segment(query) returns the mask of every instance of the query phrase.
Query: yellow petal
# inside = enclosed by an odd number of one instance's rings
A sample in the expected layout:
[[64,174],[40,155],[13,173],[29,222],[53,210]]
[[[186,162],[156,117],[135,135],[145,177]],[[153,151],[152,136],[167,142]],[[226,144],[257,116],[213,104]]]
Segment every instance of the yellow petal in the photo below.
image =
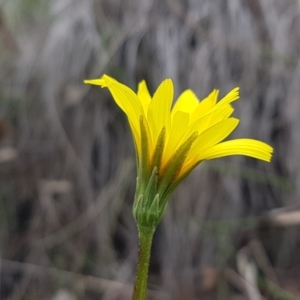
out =
[[186,137],[187,137],[191,134],[196,131],[200,134],[206,130],[207,129],[208,129],[210,123],[211,123],[213,112],[210,113],[205,115],[200,118],[196,121],[189,125],[188,129],[186,133]]
[[189,114],[181,111],[177,111],[172,120],[172,124],[170,132],[167,139],[167,143],[163,159],[163,164],[169,160],[171,156],[175,153],[181,140],[185,134],[186,131],[188,127],[189,121]]
[[149,106],[148,111],[147,117],[149,125],[150,130],[152,134],[152,138],[154,143],[155,143],[159,134],[165,125],[167,134],[170,132],[171,121],[170,114],[171,107],[173,99],[174,88],[173,87],[173,83],[171,79],[165,79],[160,85],[157,89]]
[[218,90],[213,90],[208,96],[199,103],[197,107],[192,114],[191,118],[191,122],[193,122],[205,115],[208,112],[216,105],[217,99],[219,92]]
[[176,113],[176,112],[181,111],[190,114],[195,110],[199,103],[199,101],[197,97],[192,90],[188,89],[189,90],[185,90],[178,98],[178,99],[172,109],[172,117],[174,117]]
[[237,87],[232,90],[225,96],[219,101],[217,105],[229,104],[230,103],[239,99],[239,88]]
[[199,135],[197,139],[194,143],[188,155],[186,162],[189,163],[189,159],[190,160],[195,162],[200,160],[201,154],[203,152],[207,149],[215,145],[226,138],[237,126],[239,122],[239,120],[235,118],[230,118],[220,122],[209,128]]
[[137,94],[142,104],[145,114],[147,113],[149,105],[151,101],[151,96],[150,94],[146,83],[145,80],[144,80],[139,83],[138,88]]
[[[232,90],[224,97],[217,103],[214,105],[208,106],[210,105],[205,105],[205,109],[203,109],[199,106],[192,115],[191,122],[193,122],[200,118],[201,117],[205,116],[207,114],[220,109],[220,108],[230,104],[230,103],[239,99],[239,88],[237,87]],[[216,99],[218,95],[218,91],[215,92],[215,98],[213,99]],[[211,93],[211,94],[212,95],[214,92]]]
[[210,112],[206,114],[196,121],[189,125],[188,129],[185,134],[184,138],[188,138],[192,133],[196,131],[200,134],[210,127],[222,121],[227,119],[231,115],[234,110],[230,104],[226,104],[228,105],[223,105],[217,110],[210,111]]
[[193,144],[191,149],[187,156],[187,157],[178,177],[183,176],[196,166],[197,166],[200,161],[204,159],[202,153],[206,153],[208,151],[207,148],[212,149],[212,145],[213,146],[217,144],[224,139],[235,129],[239,122],[239,119],[231,118],[218,123],[215,125],[208,129],[198,136],[197,140]]
[[209,128],[210,127],[224,120],[228,119],[233,112],[234,111],[233,107],[229,104],[224,104],[226,105],[219,106],[219,108],[212,111],[211,115],[211,119],[209,124]]
[[130,121],[130,124],[137,144],[139,143],[139,139],[137,140],[139,136],[140,131],[139,124],[139,119],[142,114],[143,116],[143,109],[140,101],[137,95],[130,88],[125,85],[120,83],[114,79],[104,74],[100,79],[89,80],[85,80],[84,83],[88,84],[99,85],[102,87],[107,87],[110,91],[114,99],[117,104],[124,112],[127,116]]
[[214,146],[206,151],[201,155],[201,159],[212,159],[226,156],[235,155],[243,155],[262,160],[270,162],[273,152],[273,148],[267,144],[263,142],[257,140],[251,139],[237,139],[229,141],[223,142]]
[[132,123],[130,119],[128,117],[128,120],[131,130],[134,140],[134,144],[137,152],[138,157],[140,157],[141,153],[141,142],[140,133],[140,129],[137,131],[135,127]]
[[92,79],[84,80],[85,85],[86,84],[97,85],[103,87],[107,87],[105,79],[102,78],[104,77],[97,79]]

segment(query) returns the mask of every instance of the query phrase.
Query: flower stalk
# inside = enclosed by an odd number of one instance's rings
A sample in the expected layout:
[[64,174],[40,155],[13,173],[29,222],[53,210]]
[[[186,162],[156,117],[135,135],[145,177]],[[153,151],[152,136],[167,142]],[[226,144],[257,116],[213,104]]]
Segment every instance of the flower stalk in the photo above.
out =
[[135,279],[133,295],[133,300],[145,300],[146,298],[149,267],[150,256],[153,237],[156,228],[151,228],[139,227],[139,245],[138,260]]

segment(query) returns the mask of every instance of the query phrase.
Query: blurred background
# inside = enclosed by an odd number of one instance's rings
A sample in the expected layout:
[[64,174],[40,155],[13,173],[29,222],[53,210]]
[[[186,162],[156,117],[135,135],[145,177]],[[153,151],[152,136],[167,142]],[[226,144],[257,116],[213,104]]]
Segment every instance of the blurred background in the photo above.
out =
[[136,226],[131,213],[136,177],[134,148],[126,118],[116,106],[107,90],[84,85],[83,79],[98,77],[106,73],[135,89],[140,79],[146,79],[152,94],[163,79],[172,77],[177,94],[190,87],[203,99],[214,87],[223,95],[236,86],[241,87],[241,100],[234,104],[241,122],[233,137],[252,137],[269,143],[276,149],[271,164],[244,157],[231,157],[202,163],[174,194],[163,221],[155,234],[149,280],[149,299],[169,300],[184,299],[223,300],[300,299],[300,74],[300,2],[295,0],[24,0],[0,0],[0,267],[1,299],[49,299],[54,300],[99,299],[112,300],[131,299],[138,243]]

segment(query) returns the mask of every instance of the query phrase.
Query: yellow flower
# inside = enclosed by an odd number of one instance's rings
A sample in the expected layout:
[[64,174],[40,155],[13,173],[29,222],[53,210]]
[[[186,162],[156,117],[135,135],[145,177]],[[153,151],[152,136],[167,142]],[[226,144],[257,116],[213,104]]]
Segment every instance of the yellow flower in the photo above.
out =
[[251,139],[238,139],[222,142],[237,127],[239,120],[230,116],[234,110],[231,103],[239,98],[239,89],[235,88],[218,102],[219,90],[214,90],[201,102],[190,89],[183,91],[172,108],[174,90],[172,80],[168,78],[161,83],[152,98],[144,80],[139,84],[137,93],[107,75],[103,75],[101,79],[86,80],[85,83],[108,88],[117,104],[127,116],[133,135],[137,154],[138,172],[138,183],[136,201],[136,205],[140,202],[139,195],[150,197],[151,201],[147,205],[155,205],[159,211],[164,211],[169,196],[177,185],[202,161],[230,155],[243,155],[267,161],[271,160],[273,149],[265,143]]

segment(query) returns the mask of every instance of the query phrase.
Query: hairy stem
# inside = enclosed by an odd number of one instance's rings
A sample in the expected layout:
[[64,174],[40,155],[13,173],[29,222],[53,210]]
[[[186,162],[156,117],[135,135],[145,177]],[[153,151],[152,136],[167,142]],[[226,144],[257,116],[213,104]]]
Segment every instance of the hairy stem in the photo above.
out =
[[147,284],[148,274],[151,249],[152,241],[155,229],[151,228],[147,228],[139,227],[139,247],[138,260],[134,287],[133,296],[132,300],[146,300]]

